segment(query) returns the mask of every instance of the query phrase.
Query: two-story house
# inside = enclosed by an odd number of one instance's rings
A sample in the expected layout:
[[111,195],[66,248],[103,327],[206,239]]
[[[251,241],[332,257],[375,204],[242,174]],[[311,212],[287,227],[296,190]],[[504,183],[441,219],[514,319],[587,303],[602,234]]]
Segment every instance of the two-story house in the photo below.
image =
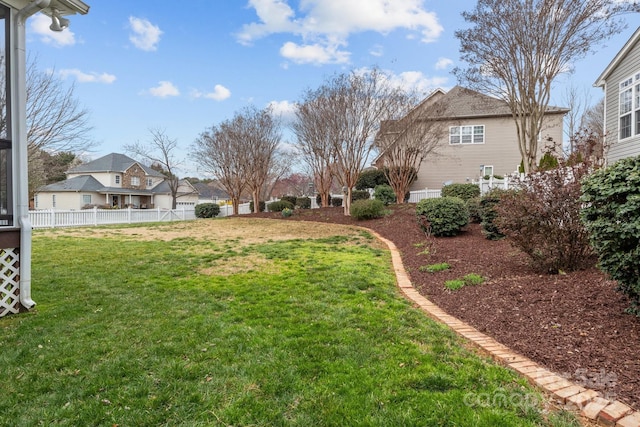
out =
[[[79,165],[66,172],[67,179],[39,188],[35,194],[34,205],[35,209],[81,209],[94,206],[123,208],[130,206],[136,208],[157,208],[170,209],[172,205],[171,192],[163,174],[134,160],[123,154],[112,153],[87,163]],[[198,200],[198,192],[186,181],[180,181],[178,200],[180,205],[195,205]]]
[[[416,109],[427,108],[433,103],[440,103],[441,107],[437,118],[425,117],[426,120],[434,119],[445,123],[445,130],[441,135],[433,152],[423,162],[417,172],[417,178],[409,190],[440,189],[444,184],[470,182],[483,176],[506,175],[516,172],[522,160],[518,142],[516,126],[510,110],[506,102],[457,85],[449,91],[437,90],[427,97]],[[569,109],[549,106],[546,110],[542,128],[538,138],[539,159],[547,146],[552,142],[561,146],[563,139],[563,118]],[[382,130],[402,125],[403,118],[388,126],[388,122]],[[382,152],[375,163],[381,167]],[[408,114],[422,115],[422,112],[414,110]]]
[[614,58],[595,82],[594,86],[603,88],[605,97],[605,107],[604,128],[609,148],[606,158],[609,164],[623,158],[640,155],[640,26]]

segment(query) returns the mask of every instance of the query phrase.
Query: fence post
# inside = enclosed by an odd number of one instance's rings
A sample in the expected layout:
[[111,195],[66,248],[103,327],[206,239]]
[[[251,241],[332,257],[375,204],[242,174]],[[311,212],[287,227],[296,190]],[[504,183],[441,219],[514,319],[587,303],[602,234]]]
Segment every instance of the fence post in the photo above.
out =
[[51,215],[50,216],[50,224],[51,228],[55,228],[56,223],[55,219],[55,210],[52,208],[50,211]]
[[159,222],[161,218],[160,213],[160,208],[158,207],[156,208],[157,212],[157,221]]
[[99,207],[95,206],[93,208],[93,220],[94,226],[97,226],[98,222],[98,208]]

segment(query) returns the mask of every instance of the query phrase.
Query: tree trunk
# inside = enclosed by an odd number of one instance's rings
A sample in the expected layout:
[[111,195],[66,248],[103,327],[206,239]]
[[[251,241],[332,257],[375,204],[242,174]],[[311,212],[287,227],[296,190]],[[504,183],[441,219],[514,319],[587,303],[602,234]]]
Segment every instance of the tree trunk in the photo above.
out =
[[351,202],[352,190],[349,186],[346,193],[342,193],[344,194],[343,198],[344,214],[346,216],[350,216],[350,210]]
[[237,197],[232,197],[231,202],[232,200],[233,215],[238,215],[239,213],[239,198]]
[[253,190],[252,193],[254,205],[253,213],[259,213],[260,211],[260,197],[259,190]]

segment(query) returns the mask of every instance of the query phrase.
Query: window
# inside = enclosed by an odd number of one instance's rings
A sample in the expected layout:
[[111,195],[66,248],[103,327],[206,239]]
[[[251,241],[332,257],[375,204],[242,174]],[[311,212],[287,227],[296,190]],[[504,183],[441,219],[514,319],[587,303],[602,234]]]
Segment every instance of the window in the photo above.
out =
[[484,125],[475,125],[473,126],[454,126],[450,127],[450,144],[480,144],[484,143]]
[[134,186],[139,186],[140,184],[140,178],[136,176],[132,176],[131,179],[131,185]]
[[153,179],[151,178],[147,178],[147,182],[146,186],[148,187],[152,187],[153,185]]
[[52,207],[55,208],[56,206],[56,195],[54,195],[56,194],[52,195]]
[[640,135],[640,73],[636,73],[635,75],[623,81],[619,85],[619,139],[624,139],[632,137],[634,135]]
[[487,165],[483,166],[483,176],[489,176],[489,177],[493,176],[493,166],[485,166]]
[[88,205],[91,204],[91,195],[83,195],[83,203],[84,205]]
[[120,184],[120,175],[116,175],[115,178],[115,182],[116,184]]

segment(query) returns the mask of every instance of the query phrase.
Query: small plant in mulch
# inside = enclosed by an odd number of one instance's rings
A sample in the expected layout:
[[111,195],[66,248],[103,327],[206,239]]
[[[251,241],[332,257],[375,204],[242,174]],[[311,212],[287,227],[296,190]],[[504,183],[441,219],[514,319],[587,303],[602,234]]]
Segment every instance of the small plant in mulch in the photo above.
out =
[[445,281],[445,287],[450,290],[454,291],[459,289],[465,286],[469,286],[479,285],[483,283],[485,279],[481,276],[474,273],[470,273],[461,278]]
[[439,263],[435,264],[429,265],[419,267],[419,271],[433,273],[450,269],[450,265],[447,263]]

